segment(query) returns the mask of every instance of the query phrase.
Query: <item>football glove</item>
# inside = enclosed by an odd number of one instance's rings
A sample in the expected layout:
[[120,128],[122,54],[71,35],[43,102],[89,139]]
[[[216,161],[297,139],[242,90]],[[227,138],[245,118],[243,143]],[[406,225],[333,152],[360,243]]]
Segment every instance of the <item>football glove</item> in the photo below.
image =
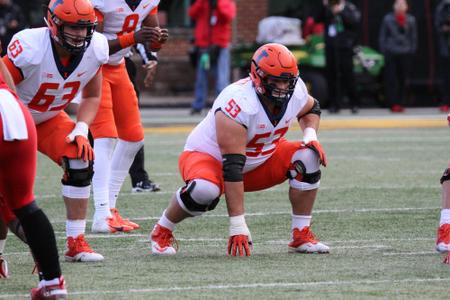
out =
[[77,158],[81,158],[85,161],[94,160],[94,151],[89,142],[87,137],[88,133],[88,125],[84,122],[77,122],[75,127],[72,131],[66,138],[66,143],[75,143],[78,149]]
[[251,256],[252,245],[252,241],[250,232],[246,224],[244,215],[230,217],[230,222],[228,248],[228,255],[235,256],[244,256],[244,254],[247,256]]
[[303,136],[303,145],[307,147],[314,151],[319,157],[320,161],[321,164],[326,167],[327,165],[327,160],[325,152],[317,138],[317,135],[315,129],[310,127],[308,127],[304,129]]

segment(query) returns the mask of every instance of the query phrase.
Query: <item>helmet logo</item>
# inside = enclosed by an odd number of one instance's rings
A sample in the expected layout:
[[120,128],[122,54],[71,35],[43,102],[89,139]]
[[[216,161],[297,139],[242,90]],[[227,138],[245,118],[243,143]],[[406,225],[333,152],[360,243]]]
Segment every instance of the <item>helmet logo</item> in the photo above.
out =
[[64,0],[56,0],[53,5],[50,9],[52,10],[50,11],[54,11],[57,6],[64,3]]
[[258,56],[255,60],[256,63],[258,64],[261,60],[262,59],[265,57],[269,57],[269,55],[266,50],[263,50]]

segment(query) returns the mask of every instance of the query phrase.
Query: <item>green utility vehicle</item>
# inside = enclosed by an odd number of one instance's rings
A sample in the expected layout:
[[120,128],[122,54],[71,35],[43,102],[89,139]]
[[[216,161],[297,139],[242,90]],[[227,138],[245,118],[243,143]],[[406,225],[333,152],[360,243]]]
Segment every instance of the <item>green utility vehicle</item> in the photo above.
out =
[[[318,99],[323,107],[327,107],[328,93],[325,71],[325,46],[323,36],[319,35],[311,35],[308,40],[304,45],[292,46],[288,46],[298,60],[300,76],[306,84],[312,96]],[[371,48],[364,46],[356,46],[355,51],[354,59],[355,81],[357,88],[358,94],[361,99],[362,105],[384,105],[384,101],[381,82],[381,75],[384,64],[384,56]],[[232,53],[232,67],[239,71],[239,76],[245,76],[249,71],[251,58],[254,52],[259,47],[258,43],[249,45],[240,45],[233,48]]]

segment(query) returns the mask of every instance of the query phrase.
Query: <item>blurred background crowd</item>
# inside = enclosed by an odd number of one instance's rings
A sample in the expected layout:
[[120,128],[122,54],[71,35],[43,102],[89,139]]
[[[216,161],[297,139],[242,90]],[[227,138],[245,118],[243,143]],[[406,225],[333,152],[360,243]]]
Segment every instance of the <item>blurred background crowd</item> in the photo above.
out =
[[[170,38],[167,44],[159,53],[157,72],[151,87],[144,86],[143,69],[137,68],[136,85],[143,95],[142,106],[191,106],[191,114],[201,113],[203,109],[209,107],[215,96],[229,83],[247,75],[251,55],[258,45],[268,42],[279,42],[288,46],[299,60],[300,74],[310,91],[330,113],[337,113],[343,108],[350,108],[352,113],[357,113],[360,107],[385,107],[396,113],[402,113],[406,107],[434,106],[444,112],[448,111],[450,103],[450,0],[319,0],[161,0],[158,14],[162,26],[170,29]],[[0,38],[3,45],[7,45],[13,34],[25,28],[43,26],[42,5],[47,1],[0,0]],[[136,55],[135,62],[140,63],[141,58]],[[190,98],[189,103],[179,100]]]

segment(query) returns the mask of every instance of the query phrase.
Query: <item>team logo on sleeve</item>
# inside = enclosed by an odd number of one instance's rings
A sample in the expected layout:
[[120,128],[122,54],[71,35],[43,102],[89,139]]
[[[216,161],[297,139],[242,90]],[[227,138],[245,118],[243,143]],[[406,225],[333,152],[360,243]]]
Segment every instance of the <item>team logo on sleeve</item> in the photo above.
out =
[[231,117],[236,118],[237,116],[241,111],[241,110],[240,106],[236,103],[234,99],[231,99],[228,103],[227,107],[225,107],[225,111],[228,112],[228,113]]

